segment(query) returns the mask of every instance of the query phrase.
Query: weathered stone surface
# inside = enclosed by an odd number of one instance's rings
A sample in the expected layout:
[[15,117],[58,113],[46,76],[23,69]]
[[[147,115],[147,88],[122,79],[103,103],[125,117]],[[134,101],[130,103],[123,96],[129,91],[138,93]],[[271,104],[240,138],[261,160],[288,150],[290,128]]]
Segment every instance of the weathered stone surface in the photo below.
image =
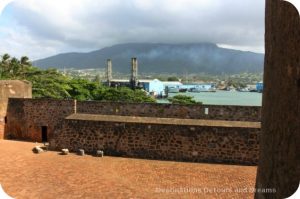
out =
[[267,188],[276,189],[276,193],[272,193],[256,192],[256,198],[286,198],[293,194],[299,186],[300,176],[300,158],[299,154],[300,144],[300,19],[299,14],[292,4],[281,0],[266,0],[266,22],[265,45],[266,52],[265,57],[264,88],[262,118],[262,133],[260,139],[260,159],[257,178],[256,187],[260,189]]
[[[64,119],[68,116],[75,113],[82,113],[115,115],[153,117],[164,118],[200,119],[239,121],[247,121],[260,122],[260,107],[234,106],[195,105],[189,106],[169,104],[155,104],[133,103],[94,102],[77,102],[73,100],[34,99],[9,99],[7,113],[8,122],[5,126],[5,138],[20,139],[40,142],[42,141],[41,132],[41,126],[47,126],[48,134],[48,140],[50,140],[55,130],[60,128]],[[205,115],[205,108],[209,108],[209,114]]]
[[0,139],[4,139],[5,123],[6,122],[1,122],[0,120]]
[[[158,159],[201,162],[222,162],[242,164],[256,164],[258,159],[258,141],[257,136],[261,130],[257,126],[250,123],[260,121],[260,107],[256,107],[199,105],[194,106],[130,103],[77,102],[72,100],[28,99],[10,99],[8,107],[8,122],[5,128],[6,137],[36,141],[41,141],[41,126],[48,126],[48,139],[51,144],[51,148],[58,150],[66,148],[76,153],[78,149],[83,149],[88,153],[92,153],[102,148],[105,154],[112,155]],[[111,115],[153,117],[145,122],[143,118],[129,119],[134,121],[127,121],[127,117],[123,120],[101,122],[97,121],[86,121],[74,118],[68,121],[64,118],[72,118],[76,112],[78,116],[82,113],[94,113]],[[191,120],[187,123],[186,119],[203,119],[196,122]],[[205,108],[209,108],[209,114],[205,115]]]
[[143,124],[147,125],[148,129],[151,129],[151,124],[163,124],[182,125],[186,125],[191,126],[189,130],[193,131],[196,129],[192,126],[198,126],[221,127],[235,127],[248,128],[246,127],[253,128],[261,128],[261,123],[259,122],[246,122],[236,121],[214,120],[208,120],[192,119],[188,119],[180,118],[182,119],[175,118],[171,118],[149,117],[126,116],[114,115],[109,115],[87,114],[80,114],[76,113],[78,114],[73,114],[65,118],[68,120],[80,120],[97,121],[116,122],[115,126],[118,126],[118,123],[136,123]]
[[7,117],[8,121],[5,127],[5,138],[19,139],[24,140],[28,140],[38,142],[42,142],[41,131],[41,126],[47,126],[48,140],[52,137],[53,132],[55,129],[59,129],[62,122],[64,118],[71,114],[75,112],[74,107],[75,102],[72,100],[67,100],[33,99],[9,99],[8,104]]
[[31,83],[27,81],[15,80],[0,80],[0,139],[4,139],[5,135],[5,124],[7,120],[7,115],[8,101],[9,98],[32,98],[32,87]]
[[71,151],[77,151],[78,148],[84,148],[87,153],[92,153],[102,148],[105,154],[111,155],[166,160],[200,162],[208,162],[231,163],[251,165],[257,164],[258,158],[259,142],[257,138],[261,128],[218,127],[200,126],[193,126],[194,130],[192,132],[189,125],[152,124],[150,130],[146,124],[136,123],[125,123],[97,121],[79,120],[73,120],[69,119],[64,121],[64,123],[59,131],[56,133],[51,142],[56,144],[50,147],[55,150],[62,148],[67,148]]
[[[77,113],[112,115],[135,116],[157,117],[166,118],[174,118],[197,119],[210,119],[219,120],[242,121],[247,121],[260,122],[261,118],[261,107],[253,106],[233,106],[211,105],[189,105],[167,104],[145,103],[131,103],[109,102],[83,101],[85,102],[77,102]],[[205,114],[205,109],[209,109],[209,114]]]
[[32,87],[31,83],[27,81],[15,80],[0,80],[0,118],[2,119],[6,114],[7,108],[8,98],[32,98]]

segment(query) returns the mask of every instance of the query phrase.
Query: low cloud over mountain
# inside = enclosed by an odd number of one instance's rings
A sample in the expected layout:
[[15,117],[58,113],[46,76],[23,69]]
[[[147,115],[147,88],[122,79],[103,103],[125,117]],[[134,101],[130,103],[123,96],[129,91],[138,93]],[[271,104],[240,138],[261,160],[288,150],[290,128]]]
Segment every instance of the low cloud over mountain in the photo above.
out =
[[87,53],[68,53],[62,54],[35,61],[34,65],[44,68],[54,67],[57,68],[74,68],[78,69],[89,68],[105,68],[105,63],[108,58],[112,59],[113,65],[113,71],[125,73],[129,73],[130,69],[130,59],[137,56],[139,64],[139,72],[150,73],[199,73],[201,72],[213,74],[229,73],[252,72],[262,72],[263,66],[264,55],[262,54],[221,48],[214,44],[208,43],[186,44],[162,44],[140,43],[129,43],[127,44],[116,45]]

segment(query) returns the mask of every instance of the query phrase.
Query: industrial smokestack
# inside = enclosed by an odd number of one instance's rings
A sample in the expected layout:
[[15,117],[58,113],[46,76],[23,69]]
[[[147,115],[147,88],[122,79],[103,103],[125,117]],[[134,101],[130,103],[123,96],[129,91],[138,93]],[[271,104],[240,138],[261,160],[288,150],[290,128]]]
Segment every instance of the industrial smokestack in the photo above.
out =
[[130,80],[132,89],[135,89],[137,85],[138,68],[138,65],[137,58],[132,58],[131,61],[131,78]]
[[107,59],[107,64],[106,77],[108,86],[110,86],[112,78],[112,60],[111,59]]

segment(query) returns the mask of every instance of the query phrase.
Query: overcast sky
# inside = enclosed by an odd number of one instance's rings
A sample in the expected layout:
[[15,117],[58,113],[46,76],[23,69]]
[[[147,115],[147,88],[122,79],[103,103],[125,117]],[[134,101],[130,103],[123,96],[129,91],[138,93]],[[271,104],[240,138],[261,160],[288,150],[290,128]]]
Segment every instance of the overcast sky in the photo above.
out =
[[85,52],[98,49],[116,44],[131,42],[172,43],[182,43],[213,42],[225,47],[264,53],[264,0],[0,0],[0,54],[7,53],[17,57],[26,55],[33,59],[42,58],[64,52]]

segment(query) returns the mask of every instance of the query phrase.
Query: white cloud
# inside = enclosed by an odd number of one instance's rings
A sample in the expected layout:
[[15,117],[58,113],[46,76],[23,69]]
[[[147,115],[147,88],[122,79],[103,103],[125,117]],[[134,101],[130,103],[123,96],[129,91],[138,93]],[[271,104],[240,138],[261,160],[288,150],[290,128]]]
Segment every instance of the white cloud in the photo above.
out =
[[[0,16],[0,26],[2,25],[0,36],[0,42],[6,44],[0,46],[0,54],[7,52],[19,56],[26,54],[34,59],[69,51],[85,51],[97,49],[119,43],[134,42],[162,42],[167,43],[212,42],[242,49],[256,50],[263,49],[264,27],[264,2],[260,0],[246,0],[240,1],[232,0],[120,0],[16,0],[8,6],[9,10]],[[4,24],[1,20],[10,20]]]
[[1,0],[0,3],[0,14],[1,14],[3,10],[7,5],[13,1],[14,0]]

